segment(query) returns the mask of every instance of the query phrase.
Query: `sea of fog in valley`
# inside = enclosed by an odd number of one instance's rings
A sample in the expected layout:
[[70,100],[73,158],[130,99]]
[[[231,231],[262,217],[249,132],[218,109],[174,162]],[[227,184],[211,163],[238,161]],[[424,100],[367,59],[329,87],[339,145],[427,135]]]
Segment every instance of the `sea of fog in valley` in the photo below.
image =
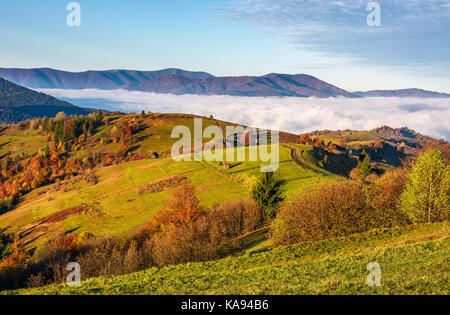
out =
[[326,99],[286,97],[251,97],[180,95],[148,93],[122,90],[68,90],[40,89],[40,91],[70,102],[75,105],[86,107],[105,109],[112,111],[135,112],[148,111],[164,113],[183,113],[207,116],[213,115],[215,118],[244,125],[272,129],[277,129],[298,134],[318,130],[342,130],[346,129],[361,130],[369,130],[384,125],[388,125],[395,128],[407,127],[429,136],[450,140],[450,99],[394,98],[382,98],[378,97],[353,99],[345,98],[330,98]]

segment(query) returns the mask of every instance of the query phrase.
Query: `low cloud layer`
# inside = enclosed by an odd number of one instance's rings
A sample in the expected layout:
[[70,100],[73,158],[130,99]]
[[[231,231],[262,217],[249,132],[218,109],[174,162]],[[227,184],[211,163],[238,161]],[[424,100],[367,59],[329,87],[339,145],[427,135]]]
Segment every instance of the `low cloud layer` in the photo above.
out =
[[450,140],[450,99],[387,98],[364,98],[358,99],[336,98],[322,99],[285,97],[281,98],[269,97],[256,97],[212,96],[159,94],[118,90],[109,91],[99,90],[41,90],[41,91],[80,106],[132,112],[148,111],[166,113],[180,113],[195,114],[207,116],[212,115],[218,119],[261,128],[278,128],[284,131],[298,134],[315,130],[342,130],[346,129],[361,130],[369,130],[384,125],[388,125],[392,127],[408,127],[429,136]]

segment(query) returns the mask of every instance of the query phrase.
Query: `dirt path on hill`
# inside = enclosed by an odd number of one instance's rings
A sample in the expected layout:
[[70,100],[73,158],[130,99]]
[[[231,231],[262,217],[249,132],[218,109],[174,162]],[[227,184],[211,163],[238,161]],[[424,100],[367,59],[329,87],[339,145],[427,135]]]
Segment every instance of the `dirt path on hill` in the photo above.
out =
[[291,157],[294,162],[301,167],[316,174],[324,176],[329,176],[329,174],[322,172],[307,165],[298,159],[297,154],[297,149],[290,147],[286,145],[281,145],[281,146],[289,149],[290,151]]

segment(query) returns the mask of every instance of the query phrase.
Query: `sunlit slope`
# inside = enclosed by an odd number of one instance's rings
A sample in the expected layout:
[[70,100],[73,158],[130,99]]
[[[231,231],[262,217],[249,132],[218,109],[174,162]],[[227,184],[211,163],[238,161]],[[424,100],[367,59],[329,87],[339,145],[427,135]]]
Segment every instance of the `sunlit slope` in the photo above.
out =
[[[156,211],[163,209],[170,200],[176,186],[160,192],[139,194],[137,187],[176,175],[187,178],[195,187],[200,203],[206,207],[211,207],[222,202],[239,199],[248,196],[251,188],[251,183],[255,182],[260,174],[261,161],[249,162],[234,162],[229,170],[225,170],[216,162],[175,161],[171,158],[163,158],[135,161],[96,170],[97,184],[90,184],[81,176],[48,186],[39,188],[24,196],[16,209],[0,216],[0,228],[7,228],[9,232],[20,233],[29,248],[39,247],[49,240],[63,233],[76,233],[89,232],[97,236],[108,235],[127,235],[149,220]],[[296,192],[301,185],[334,179],[334,177],[323,177],[302,168],[289,159],[289,150],[281,146],[279,170],[281,175],[287,182],[285,188],[288,196]],[[38,222],[45,218],[82,205],[90,211],[73,214],[53,222]]]
[[47,137],[44,136],[42,132],[38,132],[37,130],[20,130],[18,126],[10,127],[0,127],[0,158],[5,156],[10,155],[14,156],[20,154],[33,155],[37,153],[40,149],[44,148],[47,142]]
[[[85,280],[79,288],[71,288],[64,284],[17,291],[20,294],[201,294],[445,294],[449,294],[450,227],[448,222],[436,224],[412,226],[388,230],[379,230],[347,237],[281,248],[269,252],[230,258],[204,263],[196,263],[160,268],[152,268],[143,272],[117,277]],[[370,262],[378,262],[381,267],[381,287],[370,287],[365,283],[369,273],[366,269]]]
[[[172,131],[175,127],[182,126],[188,127],[192,133],[192,141],[194,134],[194,119],[199,116],[179,114],[151,114],[143,117],[140,115],[115,115],[104,117],[104,125],[98,128],[95,133],[88,137],[87,142],[83,147],[68,152],[69,157],[74,155],[81,156],[90,152],[106,152],[115,153],[119,147],[119,143],[103,142],[102,139],[106,139],[114,129],[119,131],[122,125],[131,121],[139,124],[139,128],[133,136],[131,152],[136,153],[142,156],[148,156],[154,152],[162,156],[169,156],[173,145],[178,140],[171,137]],[[35,130],[28,128],[23,129],[20,125],[11,125],[7,126],[0,126],[0,157],[8,155],[12,156],[24,154],[28,156],[33,156],[48,143],[48,137],[47,132],[40,130]],[[203,129],[213,125],[219,125],[224,131],[227,125],[233,126],[233,124],[206,118],[202,118],[202,125]]]
[[[245,155],[244,161],[230,161],[227,169],[217,161],[187,162],[189,161],[175,162],[170,156],[172,146],[178,140],[171,137],[172,129],[178,126],[185,126],[194,131],[194,116],[179,114],[153,114],[145,116],[134,115],[105,116],[104,124],[83,144],[66,153],[65,157],[78,156],[82,157],[91,152],[108,152],[114,155],[120,144],[101,141],[114,129],[131,120],[139,123],[140,129],[133,135],[132,152],[144,157],[150,156],[156,151],[161,159],[148,159],[102,168],[100,164],[95,171],[98,184],[88,183],[83,176],[74,177],[60,183],[38,188],[20,198],[18,205],[11,211],[0,216],[0,227],[10,233],[20,234],[27,248],[42,248],[43,244],[63,233],[76,233],[89,232],[97,236],[110,235],[124,236],[131,233],[150,218],[157,211],[164,208],[176,187],[155,193],[138,194],[137,189],[140,185],[147,184],[176,175],[185,176],[196,188],[199,199],[205,207],[231,200],[235,200],[248,196],[251,188],[261,173],[261,166],[278,160],[262,161],[260,151],[274,152],[276,147],[264,146],[257,147],[258,155],[255,161],[249,161],[249,147],[243,148]],[[0,156],[9,156],[23,155],[32,157],[48,144],[48,134],[44,131],[14,125],[0,128]],[[339,177],[333,176],[322,176],[301,167],[293,161],[288,148],[279,146],[279,173],[286,182],[286,194],[291,197],[302,185],[334,180]],[[202,121],[203,128],[214,125],[225,131],[226,127],[231,124],[205,117]],[[39,222],[51,216],[60,214],[71,209],[75,212],[47,222]],[[190,133],[193,141],[194,132]],[[204,144],[211,140],[204,139]]]
[[95,211],[93,216],[83,213],[69,216],[61,221],[35,227],[27,238],[26,243],[38,238],[33,242],[34,247],[62,233],[71,232],[79,233],[86,231],[98,236],[103,235],[121,235],[129,233],[136,227],[148,221],[155,212],[163,208],[170,199],[174,189],[148,194],[138,194],[137,187],[141,185],[174,175],[182,175],[195,185],[199,198],[204,206],[208,206],[228,200],[238,199],[247,195],[247,191],[227,177],[213,171],[202,163],[186,162],[177,163],[168,158],[157,160],[143,160],[104,168],[97,171],[98,183],[94,185],[87,183],[82,177],[37,189],[25,196],[22,201],[16,209],[1,216],[0,228],[8,228],[9,232],[23,232],[32,227],[38,220],[67,209],[85,204]]

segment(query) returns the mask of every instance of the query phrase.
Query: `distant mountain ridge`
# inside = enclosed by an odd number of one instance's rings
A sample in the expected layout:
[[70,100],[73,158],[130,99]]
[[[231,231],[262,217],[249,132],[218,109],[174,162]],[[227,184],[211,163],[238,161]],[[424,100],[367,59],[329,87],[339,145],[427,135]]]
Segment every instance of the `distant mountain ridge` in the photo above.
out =
[[186,94],[205,95],[223,95],[257,97],[266,97],[270,96],[279,97],[287,96],[294,97],[316,97],[320,98],[337,97],[407,97],[430,98],[450,98],[450,94],[440,93],[417,89],[360,91],[352,93],[307,74],[298,74],[294,75],[273,73],[261,76],[251,76],[217,77],[206,72],[194,71],[189,71],[173,68],[154,71],[120,70],[89,71],[81,72],[72,72],[57,70],[49,68],[25,69],[13,68],[0,68],[0,77],[22,86],[35,89],[95,89],[106,90],[123,89],[134,91],[161,93],[182,95]]
[[249,96],[255,97],[278,96],[309,97],[313,96],[323,98],[340,96],[349,97],[355,97],[353,94],[311,76],[303,74],[298,75],[276,74],[269,74],[259,77],[252,76],[234,77],[213,77],[202,79],[198,79],[186,78],[178,76],[166,76],[155,79],[126,85],[119,88],[135,91],[140,91],[160,93],[181,94],[214,95]]
[[155,71],[118,70],[75,72],[62,71],[48,68],[32,69],[16,69],[0,68],[0,76],[15,83],[29,88],[48,89],[100,89],[104,90],[121,89],[160,93],[183,94],[217,95],[254,96],[268,96],[323,97],[335,97],[339,96],[350,97],[356,97],[353,94],[316,78],[305,74],[296,75],[278,74],[270,74],[263,76],[217,77],[205,72],[195,72],[176,69],[167,69]]
[[57,70],[49,68],[28,69],[8,68],[0,68],[0,77],[10,81],[16,84],[30,88],[49,89],[101,89],[105,90],[112,89],[131,83],[144,81],[153,79],[168,75],[176,75],[196,79],[201,79],[211,77],[213,75],[203,72],[193,72],[176,69],[167,69],[156,71],[117,70],[96,71],[72,72]]
[[411,89],[387,90],[377,90],[362,92],[358,91],[352,93],[361,97],[406,97],[429,98],[450,98],[450,94],[435,92],[421,89],[413,88]]
[[92,110],[75,106],[67,102],[59,100],[51,96],[31,90],[0,78],[0,124],[13,124],[28,119],[42,117],[53,117],[59,112],[64,112],[68,115],[84,115],[89,114]]

